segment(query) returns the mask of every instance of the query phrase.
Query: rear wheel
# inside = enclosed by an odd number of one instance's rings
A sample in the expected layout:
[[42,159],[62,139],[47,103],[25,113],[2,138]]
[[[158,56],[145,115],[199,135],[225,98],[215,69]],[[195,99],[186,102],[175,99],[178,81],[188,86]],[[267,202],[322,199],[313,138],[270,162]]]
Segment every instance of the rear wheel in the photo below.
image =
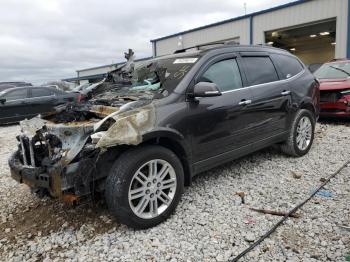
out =
[[285,153],[292,156],[302,156],[308,153],[312,145],[314,137],[315,123],[316,122],[314,116],[311,111],[304,109],[300,109],[296,114],[291,126],[291,129],[288,138],[281,146],[281,150]]
[[184,178],[183,169],[180,161],[172,151],[160,146],[144,146],[126,151],[114,164],[106,181],[106,192],[105,192],[107,204],[113,215],[122,223],[135,228],[148,228],[156,225],[167,219],[175,209],[181,197],[184,186]]

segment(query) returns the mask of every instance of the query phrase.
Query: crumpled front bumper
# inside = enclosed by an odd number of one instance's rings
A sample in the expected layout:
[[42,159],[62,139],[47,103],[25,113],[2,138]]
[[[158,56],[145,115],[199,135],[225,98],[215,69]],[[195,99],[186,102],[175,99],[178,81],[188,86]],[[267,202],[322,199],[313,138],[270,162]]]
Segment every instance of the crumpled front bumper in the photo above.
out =
[[20,162],[19,155],[19,151],[17,151],[13,153],[9,159],[9,164],[11,173],[11,177],[20,183],[24,183],[33,188],[38,187],[48,189],[50,188],[50,180],[48,174],[45,174],[45,170],[41,167],[37,167],[25,166]]
[[11,177],[20,183],[24,183],[33,189],[46,189],[52,197],[62,197],[65,192],[69,192],[78,195],[84,195],[90,193],[81,189],[84,184],[86,185],[91,182],[89,173],[93,172],[94,168],[94,163],[91,158],[81,159],[80,161],[72,163],[64,167],[58,163],[50,167],[35,167],[22,164],[20,157],[20,151],[18,150],[13,153],[9,159],[9,165],[11,173]]
[[321,107],[320,115],[324,117],[350,117],[350,106],[342,101],[338,102],[324,102],[320,103],[320,109]]

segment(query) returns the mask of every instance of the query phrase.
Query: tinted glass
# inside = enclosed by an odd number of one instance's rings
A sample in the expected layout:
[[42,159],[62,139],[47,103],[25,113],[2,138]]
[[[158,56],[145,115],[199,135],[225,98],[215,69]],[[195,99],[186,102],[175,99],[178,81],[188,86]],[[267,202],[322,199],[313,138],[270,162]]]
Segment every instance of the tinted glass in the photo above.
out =
[[37,97],[50,96],[54,94],[50,91],[52,90],[40,88],[35,88],[33,89],[32,90],[32,97]]
[[247,71],[247,76],[248,84],[251,85],[255,85],[267,83],[272,82],[279,80],[277,73],[271,60],[269,57],[242,57],[242,58],[245,63]]
[[341,63],[335,63],[325,64],[320,67],[314,74],[317,78],[322,79],[343,79],[349,77],[350,77],[350,63],[348,62],[345,62]]
[[4,95],[3,98],[5,98],[7,101],[16,100],[27,98],[27,89],[19,89],[17,90],[11,91]]
[[295,58],[284,55],[278,55],[276,54],[273,56],[276,62],[278,67],[282,74],[282,79],[287,79],[298,74],[299,73],[303,70],[303,68],[300,62],[296,59]]
[[216,63],[210,66],[206,72],[202,75],[199,81],[202,82],[208,82],[215,83],[218,87],[221,92],[227,91],[235,89],[242,88],[242,83],[239,69],[237,63],[235,59],[227,59],[229,60],[224,60]]

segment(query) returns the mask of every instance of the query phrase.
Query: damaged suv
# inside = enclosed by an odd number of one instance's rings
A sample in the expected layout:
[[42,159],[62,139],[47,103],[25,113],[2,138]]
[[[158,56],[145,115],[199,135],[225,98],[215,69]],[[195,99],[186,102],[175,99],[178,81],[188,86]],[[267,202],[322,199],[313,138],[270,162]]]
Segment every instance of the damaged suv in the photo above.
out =
[[18,147],[9,160],[12,177],[21,183],[26,183],[36,192],[67,200],[78,199],[99,192],[103,193],[110,211],[120,222],[135,228],[146,228],[154,226],[165,220],[175,209],[186,185],[190,185],[193,176],[216,166],[271,145],[278,144],[285,153],[294,156],[303,156],[308,152],[313,142],[315,122],[319,113],[319,86],[314,77],[296,57],[283,50],[261,46],[241,46],[225,44],[209,48],[199,47],[194,51],[181,50],[172,55],[155,58],[136,66],[133,62],[133,53],[126,54],[127,63],[113,71],[101,82],[82,88],[88,101],[78,104],[71,104],[57,107],[54,112],[21,122],[21,134],[17,136]]

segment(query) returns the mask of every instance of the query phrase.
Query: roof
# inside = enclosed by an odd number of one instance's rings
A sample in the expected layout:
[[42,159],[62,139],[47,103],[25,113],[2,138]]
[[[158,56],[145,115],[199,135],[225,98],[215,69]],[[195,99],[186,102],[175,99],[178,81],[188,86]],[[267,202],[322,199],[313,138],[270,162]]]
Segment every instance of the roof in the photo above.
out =
[[215,26],[221,25],[227,23],[244,19],[251,18],[251,17],[271,12],[286,8],[297,5],[302,4],[312,0],[299,0],[291,2],[285,4],[255,12],[246,15],[240,16],[234,18],[228,19],[214,23],[184,31],[180,32],[170,35],[150,40],[151,42],[155,42],[161,40],[167,39],[173,37],[178,36],[189,33],[208,28]]

